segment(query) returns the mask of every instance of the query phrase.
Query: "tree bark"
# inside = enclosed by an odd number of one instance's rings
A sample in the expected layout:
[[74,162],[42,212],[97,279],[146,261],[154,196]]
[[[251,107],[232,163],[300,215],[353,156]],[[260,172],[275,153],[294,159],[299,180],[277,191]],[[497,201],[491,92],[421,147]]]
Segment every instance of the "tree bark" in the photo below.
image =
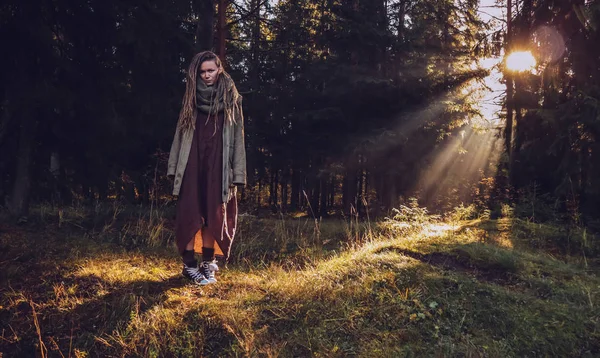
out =
[[330,198],[329,199],[329,207],[332,208],[335,206],[335,197],[336,181],[336,177],[337,176],[333,175],[331,177],[329,194]]
[[402,0],[398,5],[398,15],[397,34],[397,38],[399,43],[402,44],[404,40],[405,24],[404,20],[406,15],[406,6],[407,0]]
[[226,13],[228,2],[227,0],[219,0],[218,4],[218,35],[217,37],[219,42],[217,47],[218,55],[224,66],[226,63],[225,55],[226,53],[226,42],[227,32]]
[[321,185],[320,180],[318,177],[312,177],[315,179],[311,179],[313,188],[312,191],[310,207],[308,210],[310,215],[315,215],[315,216],[319,215],[319,202]]
[[295,211],[299,209],[299,204],[301,192],[300,187],[300,173],[298,169],[292,169],[291,189],[290,208],[291,211]]
[[279,170],[275,170],[275,172],[273,173],[272,198],[273,199],[272,204],[274,209],[277,209],[278,207],[279,202],[278,198],[279,178]]
[[319,216],[323,218],[328,216],[328,210],[327,212],[328,207],[327,205],[328,193],[327,189],[328,181],[328,177],[330,176],[324,175],[323,174],[320,180],[321,197],[320,204],[320,211]]
[[343,208],[345,215],[352,215],[352,208],[356,209],[357,182],[356,169],[352,167],[349,167],[344,178],[343,187]]
[[356,197],[356,204],[357,212],[360,216],[361,215],[363,210],[363,204],[362,200],[364,197],[363,186],[364,188],[364,171],[362,168],[359,170],[358,185],[358,189]]
[[[507,91],[506,102],[507,113],[506,114],[505,141],[505,150],[509,158],[509,163],[512,163],[512,143],[513,121],[513,99],[514,95],[512,74],[507,71],[506,80]],[[506,53],[509,54],[511,49],[512,14],[512,0],[507,0],[507,22],[506,45]]]
[[31,184],[31,168],[35,134],[37,123],[31,116],[31,114],[26,114],[22,122],[20,128],[16,172],[14,184],[10,200],[9,209],[12,214],[19,217],[24,217],[28,215],[29,211],[29,203]]
[[262,178],[259,177],[258,180],[258,190],[256,196],[256,205],[259,209],[261,205],[261,201],[262,183]]
[[285,213],[286,211],[287,213],[288,203],[288,183],[289,173],[286,173],[283,177],[281,183],[281,211]]

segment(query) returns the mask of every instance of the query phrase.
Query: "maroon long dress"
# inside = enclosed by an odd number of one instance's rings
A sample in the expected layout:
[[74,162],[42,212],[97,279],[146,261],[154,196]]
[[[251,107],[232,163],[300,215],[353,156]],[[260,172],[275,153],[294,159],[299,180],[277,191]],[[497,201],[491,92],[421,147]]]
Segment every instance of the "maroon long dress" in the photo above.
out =
[[224,115],[222,111],[216,117],[197,110],[196,124],[192,144],[181,187],[177,206],[176,221],[176,239],[179,252],[182,253],[192,238],[196,240],[194,247],[196,252],[201,252],[202,242],[200,231],[202,227],[206,227],[216,239],[215,255],[228,258],[237,223],[237,199],[235,194],[228,203],[222,203],[222,196],[223,132]]

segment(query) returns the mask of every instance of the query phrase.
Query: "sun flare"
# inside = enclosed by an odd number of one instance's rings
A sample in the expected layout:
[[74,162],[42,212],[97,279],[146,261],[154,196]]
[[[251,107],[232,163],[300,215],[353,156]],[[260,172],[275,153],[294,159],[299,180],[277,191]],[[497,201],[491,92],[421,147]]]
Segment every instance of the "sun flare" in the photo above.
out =
[[514,52],[509,55],[506,59],[506,66],[509,70],[518,72],[531,71],[536,65],[536,61],[534,57],[530,51],[517,51],[519,52]]

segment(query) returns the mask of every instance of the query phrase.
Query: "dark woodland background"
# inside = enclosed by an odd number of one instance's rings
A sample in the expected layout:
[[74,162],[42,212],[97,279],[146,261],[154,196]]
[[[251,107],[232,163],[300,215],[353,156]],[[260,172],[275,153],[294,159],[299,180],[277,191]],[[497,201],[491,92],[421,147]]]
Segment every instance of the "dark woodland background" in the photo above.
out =
[[[600,227],[600,102],[600,1],[522,0],[513,5],[508,28],[506,18],[484,24],[477,15],[479,1],[353,0],[300,0],[296,1],[240,0],[119,0],[4,0],[0,6],[0,162],[0,203],[17,217],[27,216],[29,204],[45,202],[61,205],[118,200],[137,204],[171,200],[165,166],[184,90],[185,69],[194,53],[210,48],[221,54],[244,99],[249,184],[240,195],[241,203],[248,212],[264,207],[277,212],[305,211],[319,217],[341,213],[379,216],[413,197],[432,210],[441,210],[464,203],[475,203],[483,210],[498,211],[501,203],[515,203],[536,220],[564,218]],[[475,66],[476,60],[498,56],[513,49],[532,50],[539,64],[533,73],[505,73],[500,122],[479,111],[478,84],[490,74],[490,69]]]

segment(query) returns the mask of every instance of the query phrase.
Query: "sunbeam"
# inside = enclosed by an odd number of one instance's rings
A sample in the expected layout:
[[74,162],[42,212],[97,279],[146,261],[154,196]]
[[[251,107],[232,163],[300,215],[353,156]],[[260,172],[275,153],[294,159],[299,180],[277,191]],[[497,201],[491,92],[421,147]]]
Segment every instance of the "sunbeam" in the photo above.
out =
[[471,80],[461,89],[460,93],[469,97],[474,104],[479,115],[468,118],[469,126],[459,133],[455,134],[431,154],[428,167],[422,171],[421,175],[415,186],[415,191],[420,193],[426,203],[430,205],[451,194],[460,198],[467,198],[470,188],[490,172],[499,159],[501,142],[497,134],[500,123],[501,104],[498,99],[504,91],[498,66],[500,59],[485,59],[481,65],[490,71],[489,75],[481,81]]

